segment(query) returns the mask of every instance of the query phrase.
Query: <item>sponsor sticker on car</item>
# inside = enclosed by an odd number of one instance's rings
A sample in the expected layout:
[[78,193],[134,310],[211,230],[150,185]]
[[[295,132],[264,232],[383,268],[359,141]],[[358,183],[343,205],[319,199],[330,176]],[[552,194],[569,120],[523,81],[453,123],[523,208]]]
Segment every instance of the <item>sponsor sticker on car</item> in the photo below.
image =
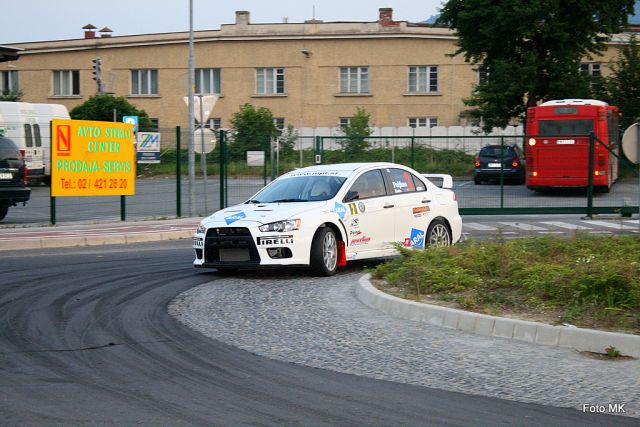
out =
[[282,245],[293,244],[294,242],[292,235],[284,235],[282,236],[269,236],[257,237],[257,245],[264,246]]
[[235,222],[244,218],[246,218],[246,214],[243,212],[241,212],[224,218],[227,225],[231,224]]

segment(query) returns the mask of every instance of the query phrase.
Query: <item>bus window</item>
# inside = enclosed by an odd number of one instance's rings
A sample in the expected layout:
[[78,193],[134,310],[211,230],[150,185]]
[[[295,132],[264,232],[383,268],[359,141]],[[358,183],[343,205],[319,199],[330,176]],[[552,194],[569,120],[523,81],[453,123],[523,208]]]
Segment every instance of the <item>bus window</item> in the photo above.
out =
[[27,124],[24,125],[25,133],[25,143],[26,147],[33,147],[33,142],[31,125]]
[[33,129],[35,144],[36,147],[41,147],[42,145],[40,129],[39,124],[34,124],[33,127]]
[[566,136],[587,135],[591,132],[593,132],[593,119],[574,119],[570,120],[539,120],[539,136]]

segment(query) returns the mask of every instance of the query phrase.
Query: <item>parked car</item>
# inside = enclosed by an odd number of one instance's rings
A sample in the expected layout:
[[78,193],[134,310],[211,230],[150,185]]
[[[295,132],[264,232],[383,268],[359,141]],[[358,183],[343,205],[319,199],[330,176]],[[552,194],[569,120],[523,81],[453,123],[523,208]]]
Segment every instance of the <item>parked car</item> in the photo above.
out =
[[484,181],[495,181],[499,182],[501,173],[504,174],[503,182],[507,183],[524,184],[525,180],[525,162],[522,150],[518,145],[488,145],[482,148],[475,159],[474,182],[477,186]]
[[444,179],[443,188],[439,188],[428,179],[429,175],[423,175],[407,167],[390,163],[353,163],[314,166],[292,171],[276,179],[244,203],[221,210],[202,220],[193,238],[195,254],[194,266],[224,270],[248,267],[289,266],[310,266],[316,274],[329,276],[349,261],[398,254],[395,243],[411,248],[423,248],[427,245],[451,245],[460,239],[462,223],[450,175],[432,175]]
[[15,206],[19,203],[26,204],[30,197],[31,190],[26,186],[27,176],[27,171],[22,153],[16,144],[10,139],[4,137],[0,137],[0,220],[4,219],[8,212],[9,207]]

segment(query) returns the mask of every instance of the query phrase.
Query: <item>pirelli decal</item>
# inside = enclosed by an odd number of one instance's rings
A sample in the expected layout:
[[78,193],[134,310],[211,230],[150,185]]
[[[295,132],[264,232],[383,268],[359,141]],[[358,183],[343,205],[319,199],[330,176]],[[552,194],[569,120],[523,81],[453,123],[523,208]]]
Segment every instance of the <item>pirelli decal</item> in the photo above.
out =
[[263,246],[284,245],[293,244],[293,235],[285,235],[283,236],[271,236],[257,237],[257,245]]

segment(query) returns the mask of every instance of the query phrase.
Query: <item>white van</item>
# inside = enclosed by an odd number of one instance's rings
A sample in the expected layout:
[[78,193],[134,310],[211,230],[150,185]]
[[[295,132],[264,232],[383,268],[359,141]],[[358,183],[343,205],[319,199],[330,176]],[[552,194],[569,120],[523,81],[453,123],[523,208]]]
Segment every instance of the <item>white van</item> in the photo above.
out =
[[29,183],[33,184],[42,182],[49,183],[51,171],[50,159],[51,153],[50,128],[50,120],[55,118],[70,119],[66,106],[58,104],[42,104],[19,102],[0,102],[0,133],[4,133],[4,136],[14,141],[24,153],[28,173]]

